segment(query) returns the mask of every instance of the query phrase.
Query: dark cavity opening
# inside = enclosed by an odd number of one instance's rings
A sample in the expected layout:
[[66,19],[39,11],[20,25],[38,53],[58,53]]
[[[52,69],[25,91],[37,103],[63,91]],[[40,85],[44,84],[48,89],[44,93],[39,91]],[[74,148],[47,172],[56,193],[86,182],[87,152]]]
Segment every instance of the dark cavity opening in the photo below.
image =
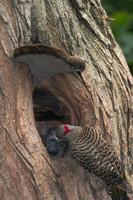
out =
[[45,129],[50,127],[55,126],[59,124],[67,123],[71,123],[71,114],[69,108],[57,97],[45,88],[35,88],[33,92],[33,108],[34,116],[36,123],[38,131],[41,132],[42,129]]

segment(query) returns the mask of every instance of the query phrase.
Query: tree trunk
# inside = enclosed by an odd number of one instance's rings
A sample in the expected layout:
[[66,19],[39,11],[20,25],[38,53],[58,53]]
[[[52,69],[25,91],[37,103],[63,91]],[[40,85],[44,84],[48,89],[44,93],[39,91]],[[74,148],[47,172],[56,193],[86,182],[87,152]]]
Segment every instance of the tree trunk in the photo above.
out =
[[81,125],[93,125],[100,129],[110,140],[114,145],[115,150],[120,158],[128,180],[128,189],[129,193],[133,193],[133,182],[132,178],[133,168],[133,101],[133,81],[121,49],[116,42],[109,27],[109,19],[98,0],[83,1],[81,0],[36,0],[32,1],[28,0],[13,1],[1,0],[0,5],[0,109],[0,193],[0,199],[5,200],[55,200],[53,199],[62,200],[105,200],[109,199],[101,182],[91,174],[87,172],[81,167],[68,155],[60,160],[51,160],[48,155],[42,143],[36,127],[38,126],[34,118],[32,97],[33,87],[30,71],[24,64],[19,65],[13,64],[12,59],[13,50],[19,46],[35,43],[40,43],[64,49],[70,54],[76,54],[86,61],[86,68],[82,75],[76,74],[62,74],[56,76],[48,81],[41,82],[41,86],[53,93],[67,109],[66,113],[69,123]]

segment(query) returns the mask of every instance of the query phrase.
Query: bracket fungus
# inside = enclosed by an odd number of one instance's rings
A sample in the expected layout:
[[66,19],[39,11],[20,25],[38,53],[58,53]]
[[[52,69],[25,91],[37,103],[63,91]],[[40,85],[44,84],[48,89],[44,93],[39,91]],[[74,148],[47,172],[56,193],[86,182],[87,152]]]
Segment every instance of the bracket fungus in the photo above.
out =
[[53,76],[60,73],[76,72],[80,72],[84,70],[85,68],[85,63],[83,60],[76,56],[72,56],[70,55],[65,51],[61,49],[44,45],[40,44],[33,44],[35,45],[23,46],[18,48],[14,50],[14,52],[13,57],[15,61],[26,63],[30,69],[32,74],[33,75],[38,78],[41,79],[48,79]]

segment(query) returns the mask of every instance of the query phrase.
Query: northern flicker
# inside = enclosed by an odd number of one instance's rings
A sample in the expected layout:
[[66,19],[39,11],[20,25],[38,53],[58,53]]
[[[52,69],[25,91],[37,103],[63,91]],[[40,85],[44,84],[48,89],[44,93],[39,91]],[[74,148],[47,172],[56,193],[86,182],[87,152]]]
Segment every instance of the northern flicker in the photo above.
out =
[[120,161],[116,155],[112,147],[109,143],[106,137],[102,135],[100,131],[99,131],[93,127],[87,127],[83,128],[78,126],[74,126],[68,125],[64,124],[66,125],[61,125],[51,128],[48,130],[48,134],[53,133],[59,138],[66,138],[69,143],[69,149],[72,156],[79,164],[90,172],[94,174],[103,181],[106,187],[107,192],[112,198],[112,200],[129,200],[125,188],[125,180],[121,162]]

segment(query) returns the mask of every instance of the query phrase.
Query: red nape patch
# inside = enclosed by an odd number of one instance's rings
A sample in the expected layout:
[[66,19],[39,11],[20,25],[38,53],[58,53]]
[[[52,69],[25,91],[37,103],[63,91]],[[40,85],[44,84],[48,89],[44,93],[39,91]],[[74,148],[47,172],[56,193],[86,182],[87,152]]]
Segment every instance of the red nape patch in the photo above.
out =
[[68,125],[64,125],[64,135],[65,135],[73,130],[71,128],[70,129]]

